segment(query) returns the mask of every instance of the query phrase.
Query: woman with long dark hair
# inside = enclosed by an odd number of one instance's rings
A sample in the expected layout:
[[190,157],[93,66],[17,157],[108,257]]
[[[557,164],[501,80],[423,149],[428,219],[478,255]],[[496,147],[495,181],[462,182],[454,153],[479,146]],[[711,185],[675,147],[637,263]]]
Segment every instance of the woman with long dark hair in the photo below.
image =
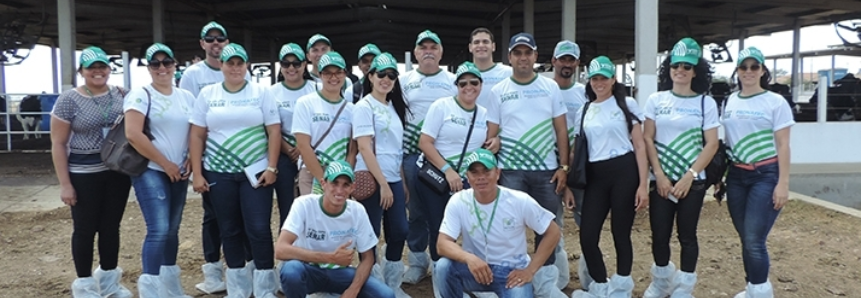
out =
[[[653,174],[650,195],[650,220],[652,232],[652,254],[655,262],[651,267],[652,281],[644,294],[644,298],[691,297],[697,280],[695,272],[698,256],[697,227],[706,189],[704,169],[714,155],[718,147],[717,127],[720,125],[715,101],[705,94],[709,89],[712,71],[707,61],[701,57],[701,47],[692,38],[684,38],[675,45],[670,55],[663,62],[659,77],[659,92],[650,96],[645,107],[644,138]],[[678,237],[681,247],[680,272],[670,260],[670,242],[675,220],[677,224]]]
[[[575,134],[580,133],[581,121],[588,144],[588,161],[586,167],[588,182],[584,191],[580,238],[581,247],[590,275],[594,281],[588,285],[588,293],[577,289],[571,297],[630,297],[635,284],[630,275],[633,261],[633,248],[630,236],[636,211],[645,208],[648,203],[648,163],[641,126],[642,114],[636,100],[626,97],[625,86],[617,82],[615,65],[604,55],[592,60],[588,68],[589,83],[586,87],[586,94],[589,102],[581,108],[575,124]],[[617,272],[608,280],[603,255],[599,247],[600,234],[607,215],[612,210],[611,226],[617,258]]]

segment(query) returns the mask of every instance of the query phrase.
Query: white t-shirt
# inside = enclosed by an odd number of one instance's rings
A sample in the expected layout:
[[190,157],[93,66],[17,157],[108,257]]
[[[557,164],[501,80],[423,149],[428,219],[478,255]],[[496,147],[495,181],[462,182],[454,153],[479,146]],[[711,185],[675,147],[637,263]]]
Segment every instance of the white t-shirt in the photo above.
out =
[[[484,260],[489,264],[518,269],[526,268],[531,260],[527,252],[526,229],[527,227],[539,234],[544,234],[556,216],[543,208],[531,197],[523,192],[499,186],[498,196],[494,202],[487,204],[481,204],[475,201],[473,189],[459,191],[453,195],[446,206],[439,232],[456,239],[462,235],[463,239],[462,245],[464,250]],[[481,215],[479,221],[477,214]]]
[[[189,121],[191,117],[193,103],[195,99],[190,92],[179,88],[172,88],[172,93],[168,96],[162,94],[149,85],[133,89],[126,96],[124,100],[123,111],[134,110],[146,115],[149,101],[147,95],[143,88],[147,89],[151,96],[151,104],[149,114],[149,129],[155,139],[151,143],[169,161],[181,167],[187,158],[189,133]],[[165,171],[159,165],[150,160],[148,168],[160,171]]]
[[468,155],[482,146],[486,139],[488,119],[486,109],[480,105],[476,105],[475,109],[467,110],[462,107],[454,97],[446,97],[436,101],[430,106],[421,133],[434,138],[434,146],[441,156],[446,159],[452,168],[461,172],[465,172],[465,167],[458,167],[457,163],[460,159],[472,119],[475,110],[475,123],[472,134],[464,154]]
[[[317,143],[333,121],[336,121],[330,132],[314,151],[317,157],[323,167],[334,160],[345,160],[346,158],[351,135],[353,114],[353,104],[346,100],[342,99],[337,102],[329,102],[321,96],[318,91],[301,97],[297,101],[294,111],[292,130],[293,134],[304,134],[311,137],[311,146]],[[342,105],[346,105],[338,118],[333,119]],[[304,163],[300,161],[300,168],[304,167]]]
[[422,152],[418,147],[418,142],[427,112],[431,104],[439,98],[454,96],[458,93],[455,83],[455,76],[448,71],[442,70],[434,74],[426,75],[421,73],[417,70],[413,70],[400,76],[399,80],[405,98],[411,111],[408,115],[404,141],[404,154],[418,154]]
[[[353,241],[346,249],[355,249],[360,253],[365,252],[373,248],[379,241],[374,232],[364,207],[359,203],[353,200],[346,200],[344,210],[339,214],[330,214],[323,210],[323,199],[321,195],[310,194],[296,198],[281,229],[296,234],[297,238],[293,244],[297,247],[317,252],[333,252],[346,242]],[[337,269],[342,267],[334,263],[316,264],[323,269]]]
[[269,90],[277,104],[279,108],[279,112],[281,121],[281,128],[282,138],[295,148],[296,144],[296,140],[291,132],[294,112],[294,108],[299,97],[309,94],[315,93],[313,81],[306,81],[303,86],[297,89],[292,89],[282,82],[280,82],[270,86]]
[[502,146],[499,152],[500,168],[504,170],[520,170],[531,171],[554,170],[558,168],[558,161],[556,151],[556,136],[553,122],[554,118],[565,115],[567,110],[562,100],[560,89],[555,81],[536,74],[534,79],[526,84],[520,84],[511,79],[502,81],[493,88],[495,98],[487,108],[489,121],[499,120]]
[[[394,106],[390,101],[387,105],[381,103],[370,94],[369,94],[354,105],[352,133],[354,139],[364,136],[372,136],[375,149],[375,157],[387,181],[391,183],[401,181],[401,165],[403,161],[403,125],[395,110]],[[357,156],[355,171],[368,170],[361,152]]]
[[579,121],[574,119],[579,115],[578,110],[588,101],[585,92],[585,85],[576,82],[575,84],[565,89],[561,89],[562,100],[567,109],[566,116],[566,122],[568,129],[569,146],[572,146],[575,136],[574,132],[575,122]]
[[[603,102],[590,104],[585,119],[584,127],[589,149],[589,161],[594,162],[606,160],[626,154],[634,150],[627,124],[621,108],[617,105],[615,97],[613,96]],[[638,104],[635,99],[627,97],[626,102],[629,110],[638,120],[643,121],[644,117],[642,112]],[[577,114],[575,126],[575,134],[580,132],[579,126],[583,108],[581,107]],[[632,121],[634,124],[633,129],[641,129],[638,122]]]
[[[645,105],[645,117],[655,121],[656,132],[654,140],[661,166],[665,175],[671,180],[676,181],[680,179],[686,174],[702,151],[703,145],[703,131],[712,129],[720,126],[715,100],[711,97],[702,95],[686,96],[677,95],[670,91],[662,91],[651,95]],[[704,171],[698,174],[697,180],[705,179]]]
[[791,109],[783,97],[773,92],[767,91],[748,97],[739,96],[738,92],[731,94],[727,101],[725,110],[722,117],[722,121],[725,130],[726,142],[732,161],[749,164],[777,156],[777,150],[774,138],[774,132],[795,124]]
[[[210,85],[222,82],[224,79],[222,71],[219,69],[211,66],[204,60],[190,66],[184,71],[180,81],[179,87],[192,93],[193,96],[197,97],[203,88]],[[251,78],[250,74],[246,71],[245,79],[250,82]]]
[[268,149],[268,140],[266,135],[265,126],[281,123],[277,105],[266,86],[246,81],[246,85],[240,90],[234,93],[224,89],[223,84],[206,86],[196,98],[190,123],[194,125],[207,128],[208,132],[204,155],[204,168],[209,171],[221,173],[241,173],[243,168],[266,157]]
[[512,67],[502,64],[495,64],[491,68],[481,71],[482,83],[482,89],[477,101],[478,104],[485,107],[489,105],[490,101],[494,98],[492,88],[500,82],[509,78],[512,74]]

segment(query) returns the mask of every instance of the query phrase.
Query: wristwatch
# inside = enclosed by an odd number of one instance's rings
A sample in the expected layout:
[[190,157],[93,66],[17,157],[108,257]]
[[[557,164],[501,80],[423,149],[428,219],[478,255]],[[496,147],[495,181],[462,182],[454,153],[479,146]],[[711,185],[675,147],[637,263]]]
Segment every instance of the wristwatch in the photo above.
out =
[[279,172],[277,168],[273,167],[268,167],[264,170],[271,172],[275,174],[279,174],[277,173]]
[[558,168],[561,169],[565,172],[568,173],[570,169],[571,168],[567,165],[562,165]]

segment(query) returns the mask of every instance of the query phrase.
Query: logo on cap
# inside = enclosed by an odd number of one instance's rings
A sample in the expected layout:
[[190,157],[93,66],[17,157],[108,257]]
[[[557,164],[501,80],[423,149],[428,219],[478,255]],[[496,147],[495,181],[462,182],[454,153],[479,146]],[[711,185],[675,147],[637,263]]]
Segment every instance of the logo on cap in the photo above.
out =
[[592,60],[589,67],[589,72],[595,72],[599,71],[602,67],[601,63],[599,61],[595,60]]

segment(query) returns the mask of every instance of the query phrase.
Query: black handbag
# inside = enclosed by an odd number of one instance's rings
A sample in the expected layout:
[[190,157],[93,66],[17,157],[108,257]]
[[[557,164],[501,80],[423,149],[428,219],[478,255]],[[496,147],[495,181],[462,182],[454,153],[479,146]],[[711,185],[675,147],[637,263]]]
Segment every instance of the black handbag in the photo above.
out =
[[584,129],[584,121],[590,102],[585,103],[581,117],[580,128],[579,133],[575,136],[574,147],[573,149],[574,155],[569,166],[569,171],[567,175],[566,184],[570,187],[576,189],[585,189],[587,182],[586,171],[586,167],[589,157],[589,152],[588,141]]
[[[426,157],[419,171],[418,176],[419,180],[435,191],[439,194],[443,194],[449,190],[449,185],[445,178],[445,174],[441,170],[436,168]],[[460,172],[461,164],[465,156],[466,150],[473,131],[476,116],[478,108],[473,110],[473,115],[467,136],[464,143],[460,158],[455,168],[458,173]]]
[[[718,140],[718,148],[713,157],[707,165],[705,169],[706,178],[705,181],[705,186],[709,187],[713,185],[720,184],[720,192],[715,193],[715,197],[719,204],[723,197],[723,191],[725,188],[723,184],[723,179],[727,171],[729,164],[729,159],[726,150],[726,146],[723,140]],[[703,115],[703,126],[704,124],[704,101],[705,95],[703,95],[701,101],[701,107]],[[703,144],[705,144],[705,140],[704,131],[703,132]],[[726,101],[724,100],[723,104],[725,105]]]
[[[129,176],[136,177],[140,175],[147,170],[149,162],[147,158],[138,153],[129,142],[126,136],[124,115],[121,114],[115,121],[103,141],[100,152],[100,156],[106,167],[112,170]],[[149,128],[149,120],[148,116],[150,111],[152,102],[150,93],[145,87],[144,90],[147,93],[148,103],[144,121],[143,132],[150,140],[154,140]]]

